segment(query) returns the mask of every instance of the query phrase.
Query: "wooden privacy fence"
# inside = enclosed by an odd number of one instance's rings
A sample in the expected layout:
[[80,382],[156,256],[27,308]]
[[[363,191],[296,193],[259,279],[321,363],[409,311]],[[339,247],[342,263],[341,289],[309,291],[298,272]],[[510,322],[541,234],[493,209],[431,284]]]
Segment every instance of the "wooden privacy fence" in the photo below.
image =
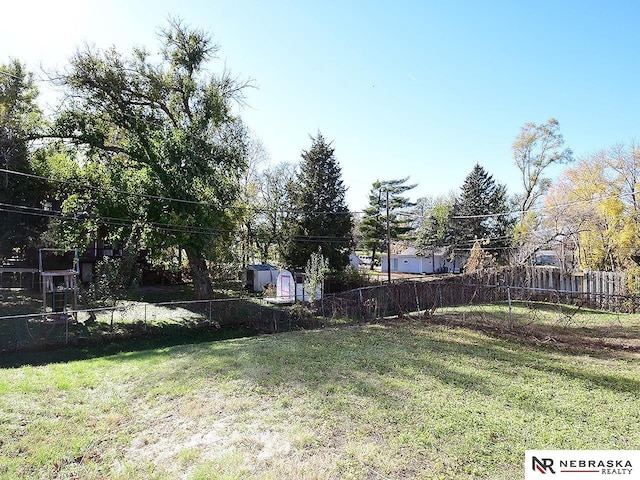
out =
[[533,299],[560,301],[571,304],[577,304],[592,308],[615,311],[635,312],[637,308],[636,296],[629,293],[627,287],[626,274],[621,272],[586,271],[582,272],[564,272],[559,269],[551,267],[541,267],[519,266],[484,270],[461,276],[461,281],[477,284],[511,287],[522,296]]
[[564,272],[554,267],[504,267],[500,268],[483,270],[460,276],[464,281],[492,285],[498,285],[549,290],[559,290],[564,292],[573,293],[601,295],[625,295],[627,291],[626,287],[625,274],[621,272],[588,271],[580,272]]

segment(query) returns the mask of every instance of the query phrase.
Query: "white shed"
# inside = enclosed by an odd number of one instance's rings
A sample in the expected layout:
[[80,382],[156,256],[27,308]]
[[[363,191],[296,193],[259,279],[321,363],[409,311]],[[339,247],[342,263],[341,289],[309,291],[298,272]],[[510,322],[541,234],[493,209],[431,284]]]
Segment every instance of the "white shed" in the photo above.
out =
[[278,298],[295,300],[296,292],[296,286],[295,279],[292,273],[286,270],[282,270],[279,274],[277,278],[276,287],[276,295]]
[[257,264],[255,265],[251,265],[246,268],[243,273],[243,284],[245,288],[257,292],[261,292],[266,285],[270,283],[274,284],[278,277],[278,269],[272,265],[266,264]]

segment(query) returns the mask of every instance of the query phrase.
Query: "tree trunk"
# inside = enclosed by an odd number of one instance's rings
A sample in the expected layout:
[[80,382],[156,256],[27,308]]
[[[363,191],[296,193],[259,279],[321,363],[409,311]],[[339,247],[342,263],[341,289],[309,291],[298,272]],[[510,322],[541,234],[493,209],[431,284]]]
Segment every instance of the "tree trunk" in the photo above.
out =
[[194,300],[200,300],[211,299],[213,296],[213,289],[209,275],[208,267],[204,258],[200,253],[195,252],[190,249],[184,248],[185,252],[187,256],[194,287]]

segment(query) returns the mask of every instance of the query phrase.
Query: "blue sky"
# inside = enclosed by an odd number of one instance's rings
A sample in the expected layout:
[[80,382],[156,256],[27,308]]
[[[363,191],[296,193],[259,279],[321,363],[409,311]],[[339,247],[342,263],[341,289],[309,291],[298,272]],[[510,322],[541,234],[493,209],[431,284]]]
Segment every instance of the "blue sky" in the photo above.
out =
[[[88,0],[24,1],[2,6],[4,20],[0,35],[0,63],[16,57],[33,69],[62,67],[78,45],[88,42],[100,47],[115,45],[125,52],[133,45],[142,45],[153,51],[158,44],[155,33],[170,15],[181,17],[187,24],[209,31],[220,46],[220,59],[211,68],[226,66],[241,78],[253,78],[257,88],[249,90],[242,116],[267,148],[272,162],[299,162],[301,150],[310,147],[310,136],[319,131],[332,142],[348,189],[347,200],[354,211],[366,206],[368,192],[374,180],[407,177],[419,184],[413,192],[414,198],[459,190],[465,177],[478,162],[513,194],[521,190],[510,147],[524,122],[544,122],[552,116],[558,120],[567,144],[578,157],[638,138],[640,67],[640,2],[630,1],[387,1],[220,1],[126,0],[93,2]],[[562,171],[558,167],[549,173],[554,177]]]

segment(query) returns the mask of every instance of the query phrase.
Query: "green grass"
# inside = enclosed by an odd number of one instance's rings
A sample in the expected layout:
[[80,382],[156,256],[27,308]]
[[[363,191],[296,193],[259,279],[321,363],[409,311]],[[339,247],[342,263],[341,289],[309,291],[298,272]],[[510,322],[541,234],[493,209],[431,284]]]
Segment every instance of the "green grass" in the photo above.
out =
[[523,479],[525,449],[635,449],[640,442],[640,365],[638,354],[608,351],[599,354],[569,353],[551,345],[539,346],[486,335],[476,331],[407,320],[372,325],[299,332],[128,351],[91,359],[3,369],[0,378],[0,478],[228,479],[333,478]]
[[615,313],[556,303],[534,302],[513,302],[510,310],[506,302],[490,304],[478,304],[470,306],[449,307],[436,311],[437,315],[443,315],[446,322],[460,325],[477,327],[481,326],[507,333],[510,323],[514,333],[522,337],[528,337],[546,341],[556,341],[574,345],[602,347],[617,349],[633,349],[640,352],[640,317],[636,314]]

